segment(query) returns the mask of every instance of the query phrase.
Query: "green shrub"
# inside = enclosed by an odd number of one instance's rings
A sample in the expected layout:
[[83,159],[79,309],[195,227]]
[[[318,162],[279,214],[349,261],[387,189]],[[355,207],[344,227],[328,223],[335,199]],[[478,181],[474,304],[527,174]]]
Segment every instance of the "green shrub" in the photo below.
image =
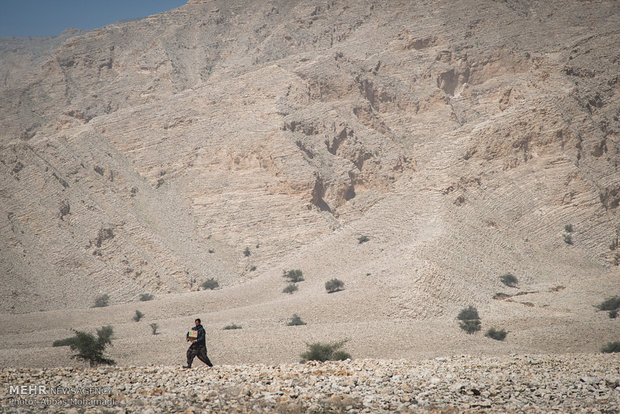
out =
[[608,312],[609,318],[613,319],[617,318],[618,314],[618,310],[611,310]]
[[289,280],[289,282],[295,283],[300,282],[304,280],[303,275],[301,270],[297,269],[294,270],[284,271],[283,272],[283,277]]
[[507,286],[512,287],[516,287],[518,281],[517,277],[510,273],[508,273],[501,276],[500,277],[501,282]]
[[610,342],[601,348],[601,352],[606,353],[615,353],[620,352],[620,342],[616,341],[617,342]]
[[620,309],[620,297],[618,296],[614,296],[612,297],[607,299],[600,304],[595,306],[600,310],[603,311],[611,311]]
[[366,242],[370,240],[369,239],[367,236],[363,235],[358,238],[358,243],[361,244]]
[[97,330],[97,338],[92,334],[80,331],[74,331],[75,335],[72,337],[54,341],[53,346],[70,346],[71,350],[79,352],[71,357],[88,361],[91,367],[101,364],[114,365],[115,361],[104,356],[103,353],[107,345],[111,345],[113,330],[112,326],[105,326]]
[[334,278],[325,283],[325,289],[326,289],[328,293],[332,293],[340,291],[344,289],[344,282],[343,282],[338,279]]
[[150,326],[152,330],[152,334],[155,335],[159,334],[158,333],[157,331],[158,329],[158,324],[156,323],[151,323]]
[[246,247],[244,251],[244,255],[245,257],[249,257],[251,255],[251,251],[250,251],[249,247]]
[[149,293],[144,293],[140,295],[140,301],[149,301],[154,299],[154,295],[153,295]]
[[233,323],[233,324],[228,325],[223,328],[225,330],[231,330],[242,329],[242,327]]
[[497,330],[494,328],[490,328],[485,334],[485,336],[496,340],[503,341],[508,333],[503,329],[499,330]]
[[572,237],[570,234],[564,234],[564,240],[566,244],[571,245],[573,244]]
[[568,233],[572,233],[574,231],[573,228],[572,224],[568,224],[564,226],[564,230]]
[[459,324],[460,328],[464,330],[466,333],[471,334],[480,331],[481,327],[481,323],[479,319],[475,319],[471,320],[465,320],[460,322]]
[[211,290],[215,289],[219,287],[219,285],[218,281],[213,278],[209,278],[202,283],[201,286],[203,289],[204,290]]
[[301,319],[299,315],[295,314],[294,313],[291,319],[287,324],[287,326],[295,326],[306,325],[306,323]]
[[289,283],[283,290],[283,293],[286,293],[291,294],[298,290],[298,286],[297,285],[293,283]]
[[136,310],[135,313],[134,317],[133,315],[133,319],[135,322],[139,322],[144,316],[144,314],[138,310]]
[[480,319],[478,312],[476,308],[472,306],[468,306],[468,307],[461,310],[457,317],[458,320],[471,320]]
[[109,295],[105,294],[99,296],[95,299],[95,303],[93,307],[107,307],[109,304],[109,299],[110,299]]
[[301,354],[302,362],[311,361],[320,361],[322,362],[332,360],[342,360],[351,359],[351,355],[341,349],[347,340],[343,341],[325,344],[321,343],[317,343],[307,344],[308,351]]

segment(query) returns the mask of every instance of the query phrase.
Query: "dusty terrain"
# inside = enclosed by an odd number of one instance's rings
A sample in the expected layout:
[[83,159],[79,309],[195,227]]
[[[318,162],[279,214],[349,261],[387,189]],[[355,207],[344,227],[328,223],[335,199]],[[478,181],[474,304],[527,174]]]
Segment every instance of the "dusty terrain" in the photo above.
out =
[[[116,336],[109,354],[120,365],[182,365],[186,345],[182,337],[198,316],[207,328],[209,352],[216,365],[254,363],[296,363],[307,342],[343,340],[354,358],[425,360],[448,355],[480,355],[596,353],[605,342],[620,340],[620,324],[592,306],[620,292],[619,214],[620,8],[618,1],[327,1],[222,2],[191,2],[169,12],[84,33],[68,31],[53,39],[0,39],[0,367],[40,368],[78,365],[67,348],[52,348],[52,341],[70,336],[71,329],[90,330],[112,324]],[[458,328],[455,316],[465,305],[477,306],[484,332],[469,336]],[[296,293],[285,295],[282,270],[301,269],[305,279]],[[510,331],[503,343],[482,336],[490,326]],[[334,276],[346,283],[343,291],[327,294],[323,284]],[[518,288],[505,287],[498,278],[507,272],[519,277]],[[198,289],[207,278],[217,278],[221,288],[209,292]],[[111,306],[91,309],[96,296],[110,294]],[[285,323],[296,312],[308,325],[289,328]],[[131,321],[136,308],[146,314],[142,322]],[[154,301],[139,302],[140,293],[154,293]],[[160,335],[151,335],[150,322],[159,324]],[[238,330],[222,330],[231,322],[243,326]]]

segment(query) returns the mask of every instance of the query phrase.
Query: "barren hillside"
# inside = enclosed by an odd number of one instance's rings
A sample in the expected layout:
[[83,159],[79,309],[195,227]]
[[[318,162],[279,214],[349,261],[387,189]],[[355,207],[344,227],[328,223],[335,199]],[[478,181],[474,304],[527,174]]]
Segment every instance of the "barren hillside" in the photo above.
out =
[[[245,334],[214,334],[223,344],[240,343],[221,357],[225,362],[296,360],[299,349],[265,350],[286,337],[301,347],[306,340],[348,336],[358,354],[374,357],[409,357],[416,353],[458,352],[463,342],[483,352],[532,351],[595,351],[618,334],[618,323],[594,312],[592,305],[620,291],[620,172],[620,4],[615,1],[268,1],[194,1],[165,13],[88,32],[67,32],[53,39],[0,39],[0,300],[3,364],[9,364],[23,342],[21,332],[47,332],[47,340],[65,337],[70,329],[114,324],[127,350],[140,347],[130,315],[138,307],[164,327],[161,349],[172,350],[192,315],[203,315],[215,327],[239,320]],[[514,332],[512,345],[481,344],[452,332],[457,311],[468,304]],[[295,311],[317,326],[301,334],[285,331],[282,323]],[[302,269],[305,279],[291,296],[283,293],[282,270]],[[32,358],[43,365],[66,359],[50,347]],[[345,282],[345,291],[327,295],[322,285],[334,276]],[[505,287],[498,278],[507,272],[519,277],[518,289]],[[221,290],[195,292],[208,277],[218,279]],[[114,306],[86,310],[105,292]],[[149,362],[144,355],[127,353],[120,362]],[[157,295],[153,303],[136,302],[145,291]],[[153,351],[156,362],[166,360],[163,351]],[[427,329],[427,336],[415,339],[416,331]],[[32,346],[50,346],[36,339]]]

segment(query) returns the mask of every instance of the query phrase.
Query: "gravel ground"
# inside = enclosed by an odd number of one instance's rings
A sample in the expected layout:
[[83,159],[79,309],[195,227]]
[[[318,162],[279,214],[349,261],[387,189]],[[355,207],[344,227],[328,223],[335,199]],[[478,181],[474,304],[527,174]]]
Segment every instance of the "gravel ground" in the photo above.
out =
[[[161,412],[284,413],[318,413],[337,412],[368,413],[391,412],[501,412],[620,413],[620,356],[601,354],[568,354],[564,355],[513,355],[506,357],[485,357],[454,356],[424,361],[384,360],[359,360],[336,362],[275,365],[256,364],[214,367],[196,366],[191,370],[174,367],[155,366],[141,367],[57,368],[41,370],[5,368],[0,373],[3,385],[0,396],[3,412],[100,412],[107,413],[130,412],[153,413]],[[11,394],[11,386],[44,386],[47,393],[19,395]]]

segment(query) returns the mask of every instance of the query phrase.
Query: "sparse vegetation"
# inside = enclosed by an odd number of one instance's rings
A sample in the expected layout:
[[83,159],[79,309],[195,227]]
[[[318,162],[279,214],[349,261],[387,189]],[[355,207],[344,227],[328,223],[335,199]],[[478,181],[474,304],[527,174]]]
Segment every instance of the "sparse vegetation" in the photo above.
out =
[[611,310],[608,312],[609,318],[613,319],[617,318],[618,314],[618,310]]
[[202,283],[201,286],[203,290],[213,290],[219,287],[219,282],[213,278],[209,278]]
[[347,340],[338,342],[325,344],[316,342],[318,343],[307,344],[308,348],[308,351],[301,354],[302,362],[311,361],[321,361],[319,362],[351,359],[351,355],[341,349]]
[[94,306],[92,307],[107,307],[109,304],[109,300],[110,298],[108,294],[104,294],[97,297],[96,297]]
[[601,348],[601,352],[606,353],[615,353],[620,352],[620,342],[616,341],[614,342],[610,342]]
[[98,235],[96,239],[95,240],[95,244],[97,248],[101,247],[104,241],[111,239],[113,239],[115,236],[112,228],[101,228],[98,233]]
[[283,290],[282,292],[285,293],[291,294],[298,290],[298,286],[294,283],[289,283]]
[[306,325],[306,323],[301,319],[299,315],[295,314],[294,313],[291,319],[287,324],[287,326],[295,326]]
[[54,341],[53,346],[70,346],[71,350],[79,352],[71,357],[88,361],[91,367],[101,364],[114,365],[115,361],[104,356],[103,353],[107,345],[111,345],[113,330],[112,326],[105,326],[97,330],[97,338],[92,334],[80,331],[75,331],[75,336],[60,340]]
[[159,334],[158,333],[158,324],[156,323],[151,323],[150,326],[152,330],[152,334],[155,335]]
[[137,310],[136,309],[135,314],[133,317],[133,319],[135,322],[139,322],[144,316],[144,315],[141,311]]
[[244,255],[245,257],[249,257],[251,255],[251,251],[250,251],[249,247],[246,247],[244,251]]
[[370,240],[369,239],[367,236],[363,235],[359,237],[358,238],[358,243],[361,244],[366,242]]
[[332,293],[344,290],[344,282],[338,279],[334,278],[325,283],[325,289],[326,289],[328,293]]
[[503,341],[508,333],[503,329],[499,330],[497,330],[494,328],[490,328],[485,334],[485,336],[496,340]]
[[510,273],[508,273],[501,276],[500,277],[501,282],[505,285],[510,287],[514,287],[518,284],[518,280],[517,277]]
[[294,269],[296,270],[283,271],[283,277],[287,279],[292,283],[296,283],[300,282],[304,280],[302,271],[298,269]]
[[481,323],[477,309],[473,306],[469,306],[469,307],[462,309],[456,318],[460,320],[459,327],[469,334],[471,334],[480,331],[481,327]]
[[572,233],[574,230],[572,224],[566,224],[564,227],[565,232],[570,233]]
[[140,295],[140,301],[149,301],[154,299],[154,295],[153,295],[149,293],[144,293]]
[[569,234],[564,234],[564,242],[569,245],[572,245],[573,243],[572,236]]
[[101,167],[97,165],[95,165],[93,169],[95,169],[93,170],[99,174],[99,175],[103,176],[104,174],[104,169]]
[[64,216],[70,214],[70,205],[68,201],[67,200],[63,200],[59,208],[60,214],[60,219],[63,220],[64,220]]
[[214,249],[208,249],[208,253],[212,254],[216,252],[215,251]]
[[598,305],[595,307],[602,311],[611,311],[620,309],[620,297],[618,296],[614,296],[612,297],[607,299]]
[[252,272],[256,270],[257,268],[257,267],[253,265],[253,266],[250,267],[249,271]]
[[231,330],[242,329],[242,326],[237,325],[233,323],[233,324],[228,325],[223,328],[225,330]]

